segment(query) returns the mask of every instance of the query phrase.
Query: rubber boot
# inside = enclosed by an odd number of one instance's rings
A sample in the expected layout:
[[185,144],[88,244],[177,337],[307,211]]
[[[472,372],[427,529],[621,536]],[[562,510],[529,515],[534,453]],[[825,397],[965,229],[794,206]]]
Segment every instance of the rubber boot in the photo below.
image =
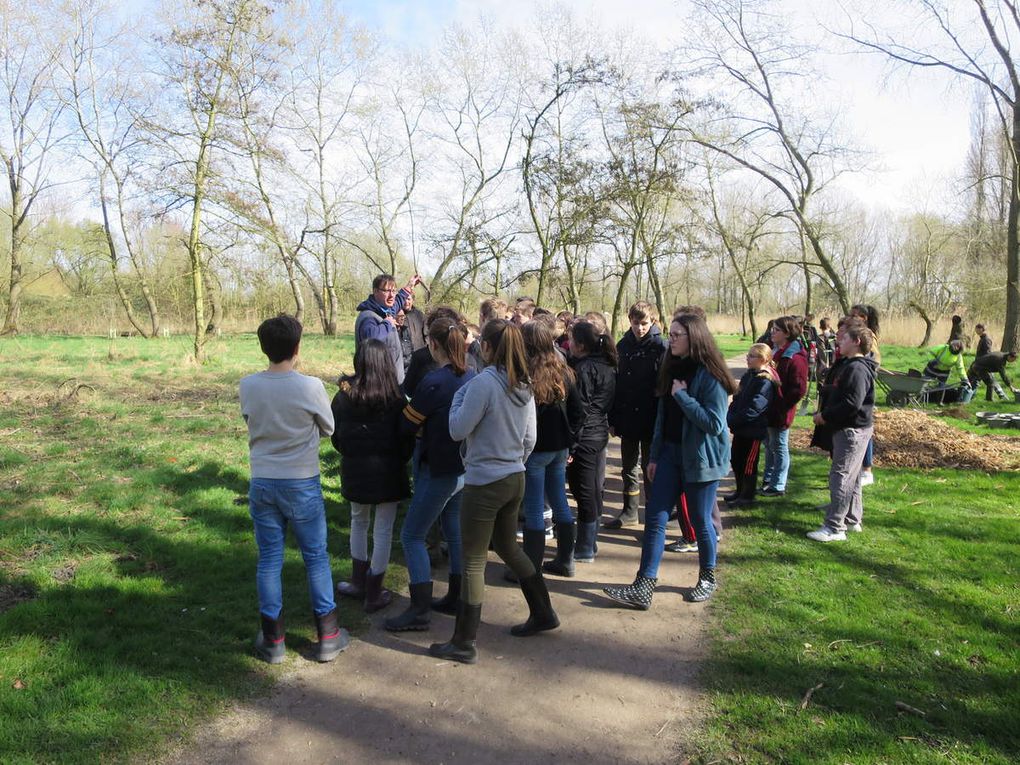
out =
[[715,574],[715,569],[704,568],[699,571],[699,577],[696,586],[684,596],[688,602],[702,602],[710,599],[718,586]]
[[602,590],[613,600],[623,605],[640,610],[649,610],[657,579],[638,574],[631,585],[620,587],[607,587]]
[[475,642],[480,619],[481,604],[472,606],[459,600],[453,637],[447,643],[435,643],[430,646],[429,652],[432,656],[468,664],[474,664],[477,660],[477,652],[475,646]]
[[[545,534],[544,529],[540,531],[525,529],[523,532],[523,543],[522,547],[526,555],[531,561],[536,571],[540,571],[544,554],[545,546]],[[518,583],[518,578],[508,566],[504,573],[504,580],[509,582]]]
[[409,585],[410,603],[406,610],[399,615],[385,620],[384,626],[387,631],[423,631],[429,629],[430,623],[433,582],[431,580],[423,583],[413,583]]
[[367,613],[373,613],[382,609],[389,605],[392,601],[392,592],[383,586],[385,571],[378,574],[369,573],[366,579],[365,597],[363,609]]
[[520,637],[530,636],[539,632],[555,629],[561,625],[557,615],[552,607],[548,590],[541,572],[537,572],[532,576],[525,579],[521,582],[521,588],[530,610],[530,615],[525,623],[511,627],[511,634]]
[[618,530],[626,526],[637,525],[639,517],[640,489],[637,493],[623,496],[623,509],[618,517],[603,524],[602,527],[607,530]]
[[352,573],[350,581],[341,581],[336,586],[336,591],[338,595],[354,598],[359,600],[365,598],[366,584],[366,578],[369,572],[369,561],[356,559],[352,559]]
[[270,664],[278,664],[284,661],[286,651],[284,625],[282,615],[276,619],[272,619],[261,613],[261,628],[257,635],[255,642],[255,650],[258,658]]
[[557,553],[555,558],[542,564],[542,570],[548,573],[566,577],[572,577],[576,574],[573,560],[576,528],[574,523],[556,523]]
[[326,614],[322,615],[315,615],[316,626],[319,640],[317,648],[316,659],[320,662],[331,662],[349,645],[350,639],[348,632],[339,626],[337,616],[337,609],[335,608]]
[[593,563],[595,559],[596,547],[597,521],[589,522],[577,522],[577,536],[574,548],[574,561],[578,563]]
[[462,582],[462,574],[448,574],[448,592],[441,598],[431,600],[431,609],[443,614],[456,615],[458,602],[460,597]]

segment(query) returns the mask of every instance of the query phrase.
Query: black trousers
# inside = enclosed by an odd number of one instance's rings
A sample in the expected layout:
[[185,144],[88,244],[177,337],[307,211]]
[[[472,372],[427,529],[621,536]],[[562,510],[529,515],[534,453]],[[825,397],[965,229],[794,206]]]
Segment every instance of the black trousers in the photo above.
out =
[[731,445],[731,465],[735,479],[738,497],[751,500],[755,498],[757,483],[759,457],[761,441],[737,435],[734,435]]
[[641,486],[644,486],[646,503],[650,493],[650,484],[647,479],[647,468],[649,457],[651,439],[642,439],[621,437],[621,452],[623,491],[623,506],[622,515],[638,519],[641,495]]
[[603,512],[603,488],[605,476],[606,460],[605,443],[586,444],[582,443],[575,450],[572,460],[567,466],[566,470],[568,485],[577,506],[577,519],[579,523],[597,522],[601,517]]

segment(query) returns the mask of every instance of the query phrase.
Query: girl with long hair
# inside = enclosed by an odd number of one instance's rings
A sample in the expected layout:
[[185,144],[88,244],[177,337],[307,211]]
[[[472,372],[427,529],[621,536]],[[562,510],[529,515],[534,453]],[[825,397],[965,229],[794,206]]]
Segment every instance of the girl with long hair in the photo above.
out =
[[808,382],[808,354],[801,341],[802,325],[796,316],[783,316],[774,320],[770,334],[774,360],[779,381],[779,390],[769,410],[762,495],[772,497],[785,495],[790,464],[789,443],[789,431],[796,413],[797,405],[807,392]]
[[[338,595],[363,600],[364,610],[371,613],[389,604],[393,594],[382,586],[391,553],[392,534],[398,503],[411,495],[406,468],[414,439],[402,433],[401,421],[405,400],[400,391],[389,350],[381,340],[367,339],[358,346],[354,359],[354,374],[341,378],[338,391],[331,404],[336,428],[330,440],[341,456],[341,492],[351,505],[350,546],[352,561],[351,580],[339,582],[336,588]],[[368,530],[373,508],[375,512],[371,558],[368,552]]]
[[537,570],[541,568],[545,544],[544,507],[547,500],[552,509],[557,541],[557,555],[544,569],[565,576],[574,576],[573,558],[575,534],[575,522],[568,505],[565,474],[568,456],[584,417],[583,404],[576,386],[574,374],[555,347],[555,331],[546,323],[533,321],[523,325],[522,332],[536,410],[537,438],[534,450],[525,462],[524,526],[523,549]]
[[[593,563],[597,552],[597,528],[603,512],[603,488],[606,468],[605,451],[609,435],[608,415],[613,405],[616,387],[617,350],[610,337],[603,333],[592,321],[580,320],[571,327],[570,351],[578,388],[584,407],[584,419],[566,472],[570,489],[577,506],[577,535],[574,552],[575,562]],[[557,573],[547,566],[546,571]]]
[[[461,493],[464,485],[464,465],[461,458],[459,439],[452,437],[448,422],[451,405],[455,395],[475,375],[467,367],[465,359],[465,339],[458,322],[448,318],[431,321],[426,343],[438,367],[423,377],[410,401],[403,410],[403,429],[410,434],[420,431],[414,494],[401,531],[401,538],[409,579],[410,604],[402,614],[386,620],[384,627],[391,631],[421,631],[429,628],[432,609],[451,614],[458,598],[462,574],[460,528]],[[429,529],[438,518],[449,549],[449,587],[446,597],[432,601],[433,585],[426,538]]]
[[[880,318],[878,310],[874,306],[867,304],[856,304],[850,309],[849,317],[854,317],[862,319],[868,329],[872,332],[873,340],[868,356],[880,364],[881,358],[878,342],[880,331]],[[873,470],[874,440],[872,436],[868,442],[863,461],[863,468],[861,474],[861,486],[873,484],[875,480]]]
[[527,636],[560,626],[541,573],[516,542],[517,517],[525,491],[525,463],[534,448],[537,432],[534,397],[520,328],[505,320],[491,320],[483,327],[480,342],[482,355],[488,365],[472,382],[457,391],[449,412],[450,435],[464,441],[465,481],[462,526],[464,561],[464,581],[453,635],[448,642],[431,644],[430,655],[473,665],[477,659],[475,642],[484,594],[484,572],[490,540],[492,547],[517,577],[531,613],[526,622],[510,629],[514,636]]
[[658,390],[659,402],[648,473],[653,486],[647,507],[640,566],[634,582],[629,586],[603,588],[609,597],[621,604],[643,610],[649,609],[657,579],[668,517],[682,488],[696,529],[700,569],[697,584],[684,597],[690,602],[700,602],[709,599],[717,587],[716,572],[717,532],[711,520],[719,481],[730,472],[730,444],[726,423],[728,396],[735,391],[735,383],[720,352],[703,319],[689,314],[675,317],[670,325],[668,354],[661,367]]

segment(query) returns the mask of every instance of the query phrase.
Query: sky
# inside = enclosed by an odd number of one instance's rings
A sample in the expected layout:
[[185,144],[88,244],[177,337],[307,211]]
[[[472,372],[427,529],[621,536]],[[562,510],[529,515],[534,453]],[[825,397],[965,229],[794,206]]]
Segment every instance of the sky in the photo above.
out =
[[[970,115],[974,90],[954,82],[946,74],[917,70],[891,70],[887,61],[877,55],[854,51],[827,55],[820,64],[834,85],[834,98],[838,99],[847,131],[869,155],[869,169],[842,176],[837,183],[867,206],[901,212],[916,210],[945,210],[952,206],[970,141]],[[426,49],[438,43],[445,27],[458,21],[470,26],[483,14],[500,26],[526,25],[535,3],[526,0],[353,0],[343,5],[352,21],[378,32],[392,44],[413,50]],[[605,30],[628,27],[657,46],[668,47],[675,43],[687,9],[686,0],[570,0],[566,4],[580,16],[593,16]],[[833,25],[840,21],[838,4],[832,0],[785,0],[780,4],[809,27],[816,18]],[[828,44],[846,49],[830,40]]]

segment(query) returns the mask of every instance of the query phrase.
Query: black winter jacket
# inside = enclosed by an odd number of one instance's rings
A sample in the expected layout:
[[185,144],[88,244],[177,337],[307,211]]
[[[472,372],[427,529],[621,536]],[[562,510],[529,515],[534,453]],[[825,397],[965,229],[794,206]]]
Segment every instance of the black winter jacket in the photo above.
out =
[[576,385],[572,380],[565,380],[567,392],[565,400],[547,404],[536,404],[537,426],[537,438],[534,452],[552,452],[567,449],[573,451],[576,445],[576,439],[585,418],[584,404]]
[[341,388],[332,401],[332,411],[337,425],[330,441],[341,454],[341,493],[349,501],[367,504],[399,501],[410,497],[407,463],[413,450],[414,437],[402,433],[404,401],[398,401],[382,412],[356,406],[345,390]]
[[615,371],[605,356],[600,353],[583,357],[574,363],[577,388],[584,406],[584,419],[577,437],[578,448],[589,450],[601,450],[607,444],[609,435],[608,414],[612,407],[615,394],[616,382]]
[[644,338],[638,341],[629,329],[617,344],[619,362],[616,374],[616,387],[612,410],[609,416],[609,423],[614,429],[617,435],[626,438],[646,440],[651,439],[654,431],[658,403],[656,392],[658,374],[667,345],[657,326],[653,325]]
[[777,392],[778,384],[774,371],[769,368],[758,370],[747,370],[740,380],[738,391],[734,396],[727,413],[727,425],[734,435],[755,440],[763,440],[767,437],[768,417],[769,408]]

